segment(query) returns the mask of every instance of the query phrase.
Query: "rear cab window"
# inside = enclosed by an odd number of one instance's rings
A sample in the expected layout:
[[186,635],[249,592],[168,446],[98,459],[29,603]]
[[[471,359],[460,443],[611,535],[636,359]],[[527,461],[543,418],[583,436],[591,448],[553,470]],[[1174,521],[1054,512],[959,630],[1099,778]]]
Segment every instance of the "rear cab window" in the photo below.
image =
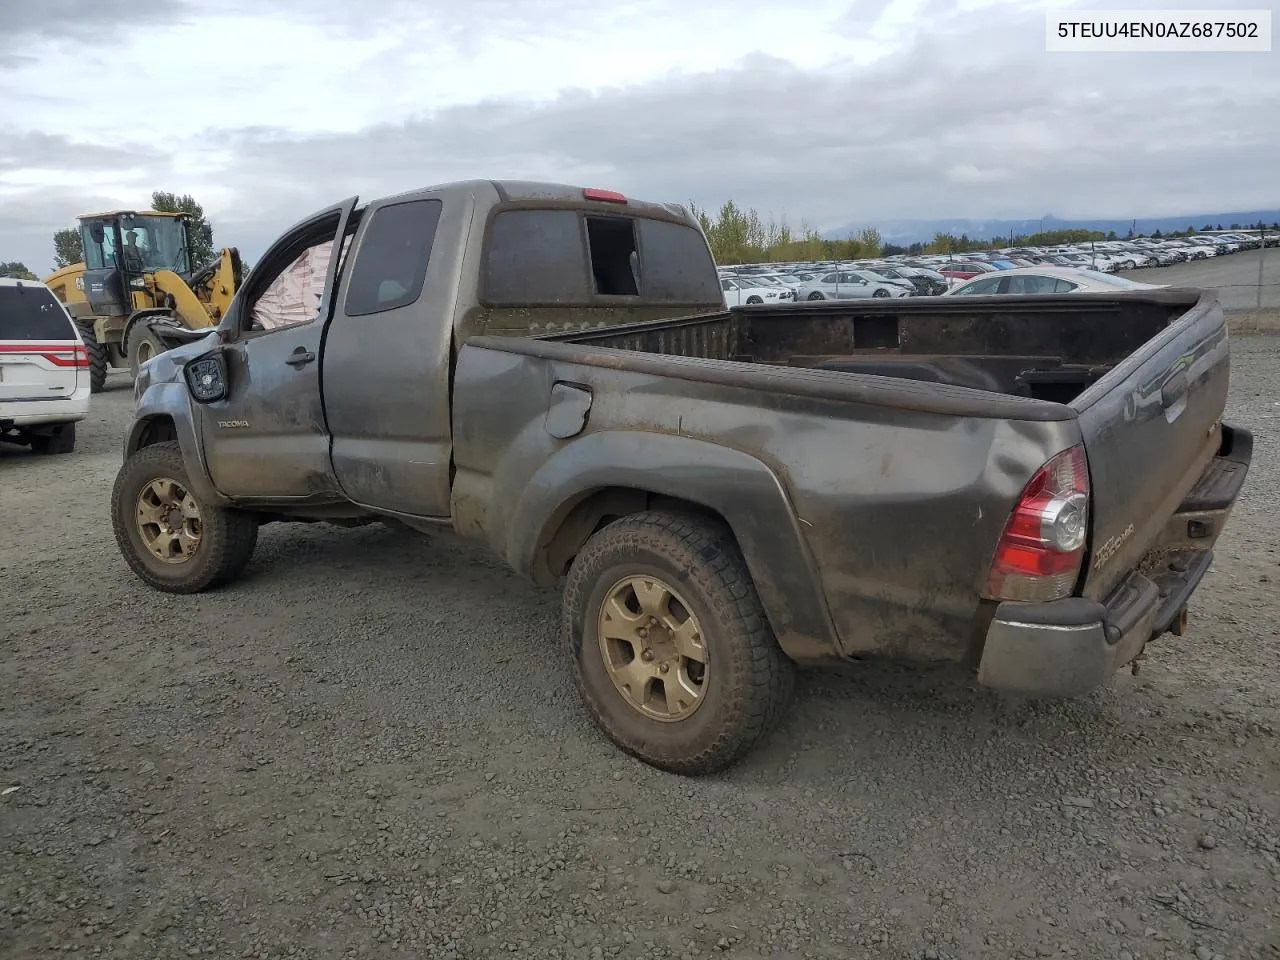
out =
[[54,342],[77,341],[79,337],[63,307],[47,287],[35,281],[12,284],[0,283],[0,341],[37,342]]
[[501,209],[492,219],[486,244],[481,293],[484,302],[495,305],[564,306],[619,302],[708,304],[722,300],[721,282],[701,232],[690,225],[624,213],[598,213],[588,209]]

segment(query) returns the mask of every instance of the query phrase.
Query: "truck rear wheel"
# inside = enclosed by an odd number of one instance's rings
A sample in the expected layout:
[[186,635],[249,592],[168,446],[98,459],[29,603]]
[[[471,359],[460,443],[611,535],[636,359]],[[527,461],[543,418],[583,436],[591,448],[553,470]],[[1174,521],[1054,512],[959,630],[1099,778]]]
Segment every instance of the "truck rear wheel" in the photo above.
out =
[[654,767],[686,775],[710,774],[727,767],[749,752],[770,728],[791,695],[795,667],[778,647],[737,544],[724,525],[693,514],[653,511],[623,517],[592,536],[574,559],[565,588],[561,627],[572,658],[577,686],[591,718],[617,746]]
[[253,555],[258,533],[258,520],[250,514],[199,501],[191,491],[180,448],[176,442],[164,442],[142,448],[127,459],[116,476],[111,503],[112,525],[119,549],[133,572],[151,587],[168,593],[195,593],[226,583],[240,575]]

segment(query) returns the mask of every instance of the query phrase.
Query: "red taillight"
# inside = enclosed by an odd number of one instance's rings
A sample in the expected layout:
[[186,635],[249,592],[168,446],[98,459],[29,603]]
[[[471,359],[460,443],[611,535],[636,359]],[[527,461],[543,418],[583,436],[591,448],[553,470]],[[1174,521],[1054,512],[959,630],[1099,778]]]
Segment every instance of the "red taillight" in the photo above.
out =
[[76,346],[68,350],[55,352],[41,351],[39,354],[56,366],[63,367],[86,368],[90,365],[86,348],[82,346]]
[[90,367],[87,349],[81,343],[73,346],[48,343],[14,343],[0,345],[0,353],[38,356],[59,367]]
[[585,199],[590,200],[623,204],[627,203],[627,199],[625,195],[619,192],[595,188],[585,188],[583,194]]
[[985,596],[989,599],[1042,602],[1070,596],[1078,578],[1088,533],[1089,480],[1084,448],[1077,445],[1057,455],[1042,467],[1027,485],[1004,530],[988,576]]

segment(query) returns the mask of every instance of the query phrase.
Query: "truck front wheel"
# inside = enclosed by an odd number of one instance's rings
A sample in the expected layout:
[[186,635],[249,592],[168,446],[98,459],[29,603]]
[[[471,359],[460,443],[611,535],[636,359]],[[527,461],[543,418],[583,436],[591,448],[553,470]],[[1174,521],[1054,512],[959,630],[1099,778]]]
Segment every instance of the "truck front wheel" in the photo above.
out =
[[730,766],[751,750],[772,725],[789,698],[794,682],[794,667],[775,640],[737,544],[725,525],[693,514],[653,511],[626,516],[594,534],[575,558],[565,586],[562,629],[572,659],[579,692],[592,719],[618,747],[656,768],[687,775],[709,774]]
[[133,572],[152,588],[171,593],[195,593],[226,583],[239,575],[248,564],[257,542],[258,522],[253,515],[199,501],[191,491],[179,444],[164,442],[142,448],[126,460],[117,475],[112,494],[111,511],[113,528],[119,549]]

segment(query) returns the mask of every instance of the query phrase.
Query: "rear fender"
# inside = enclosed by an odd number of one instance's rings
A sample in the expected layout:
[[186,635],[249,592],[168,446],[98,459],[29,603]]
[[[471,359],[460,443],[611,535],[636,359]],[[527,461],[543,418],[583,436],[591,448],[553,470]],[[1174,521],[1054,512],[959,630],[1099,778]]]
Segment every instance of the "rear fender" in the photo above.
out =
[[509,516],[518,519],[508,525],[506,559],[519,574],[536,580],[540,554],[575,506],[593,493],[607,489],[631,489],[692,502],[717,513],[729,525],[743,554],[767,616],[782,649],[797,662],[818,662],[840,658],[839,646],[813,558],[806,545],[796,513],[782,484],[767,464],[745,453],[692,438],[655,433],[606,431],[585,436],[561,448],[534,473]]

